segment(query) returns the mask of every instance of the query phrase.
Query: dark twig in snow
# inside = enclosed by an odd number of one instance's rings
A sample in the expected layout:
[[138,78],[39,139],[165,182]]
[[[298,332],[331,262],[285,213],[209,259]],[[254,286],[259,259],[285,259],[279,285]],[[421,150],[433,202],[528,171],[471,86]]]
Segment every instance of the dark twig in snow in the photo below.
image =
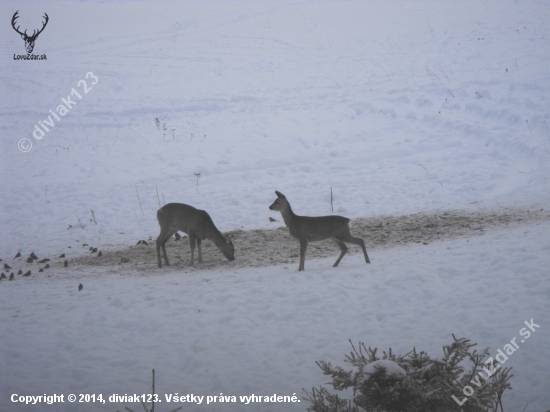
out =
[[140,206],[142,213],[142,215],[144,215],[141,202],[139,195],[138,188],[137,190],[137,185],[135,185],[137,195]]

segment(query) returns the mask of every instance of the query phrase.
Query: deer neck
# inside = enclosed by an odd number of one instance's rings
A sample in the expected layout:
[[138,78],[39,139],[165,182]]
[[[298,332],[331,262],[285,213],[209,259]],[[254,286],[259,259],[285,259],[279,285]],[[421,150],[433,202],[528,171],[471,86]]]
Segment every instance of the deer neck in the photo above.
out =
[[224,235],[217,229],[213,223],[209,225],[208,232],[208,239],[209,239],[218,247],[219,247],[226,244],[226,241]]
[[296,217],[289,204],[287,208],[286,206],[281,212],[282,217],[287,227],[289,227],[293,226],[293,223]]

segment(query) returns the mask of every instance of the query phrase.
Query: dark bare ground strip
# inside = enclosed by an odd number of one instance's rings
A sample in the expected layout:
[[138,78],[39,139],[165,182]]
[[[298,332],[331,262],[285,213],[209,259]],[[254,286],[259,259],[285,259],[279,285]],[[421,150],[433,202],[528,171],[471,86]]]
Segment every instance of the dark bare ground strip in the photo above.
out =
[[[479,236],[491,229],[545,221],[550,221],[550,212],[542,209],[535,211],[516,209],[505,209],[498,211],[475,211],[453,210],[397,216],[377,216],[354,219],[351,223],[351,231],[353,235],[364,239],[371,259],[376,260],[375,250],[416,243],[428,244],[440,240]],[[171,266],[183,272],[189,272],[194,270],[213,269],[229,270],[286,264],[299,265],[299,243],[290,236],[287,227],[280,227],[276,229],[237,230],[226,233],[231,237],[235,246],[235,259],[232,263],[227,261],[211,241],[202,241],[203,263],[197,264],[198,251],[195,252],[195,268],[188,267],[190,256],[189,244],[186,237],[178,241],[169,240],[166,247]],[[120,268],[162,273],[162,269],[157,269],[156,243],[151,240],[148,245],[137,245],[103,252],[103,256],[92,255],[79,257],[71,260],[69,265],[104,267],[116,270]],[[339,249],[333,242],[328,240],[309,244],[305,263],[307,269],[307,260],[330,257],[336,260],[339,255]],[[361,253],[360,247],[349,244],[349,254]],[[122,257],[130,261],[125,263],[121,262]],[[339,265],[345,265],[345,257]]]

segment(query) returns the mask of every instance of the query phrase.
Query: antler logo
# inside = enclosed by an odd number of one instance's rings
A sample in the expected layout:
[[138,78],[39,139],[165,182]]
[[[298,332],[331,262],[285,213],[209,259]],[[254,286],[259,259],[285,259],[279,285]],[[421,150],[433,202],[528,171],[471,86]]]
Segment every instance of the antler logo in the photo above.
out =
[[12,26],[17,33],[19,33],[25,42],[26,49],[29,54],[33,52],[35,42],[39,34],[43,31],[47,24],[49,20],[48,14],[44,13],[45,22],[43,22],[43,26],[39,31],[34,30],[32,35],[30,36],[27,35],[27,29],[25,32],[21,32],[19,29],[20,26],[15,26],[18,15],[18,11],[16,11],[13,16],[12,21]]

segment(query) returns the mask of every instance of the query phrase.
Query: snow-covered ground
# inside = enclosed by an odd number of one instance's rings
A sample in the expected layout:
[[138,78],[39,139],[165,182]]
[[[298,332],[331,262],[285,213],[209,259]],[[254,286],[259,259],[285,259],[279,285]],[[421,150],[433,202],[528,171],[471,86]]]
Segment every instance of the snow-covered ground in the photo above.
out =
[[[326,382],[315,359],[342,365],[351,340],[404,353],[414,346],[438,357],[453,333],[496,351],[512,339],[530,318],[542,326],[507,361],[514,373],[505,403],[513,412],[550,410],[550,315],[550,220],[487,229],[484,235],[389,248],[374,247],[364,235],[372,262],[368,267],[359,254],[347,256],[337,269],[331,267],[336,257],[306,260],[306,271],[297,273],[297,258],[285,265],[249,268],[227,263],[210,270],[183,271],[176,266],[159,270],[153,254],[144,254],[139,267],[70,265],[65,269],[56,257],[64,253],[72,263],[85,253],[84,243],[106,250],[122,250],[159,234],[155,215],[160,203],[185,202],[208,211],[221,231],[278,228],[281,216],[268,210],[276,189],[286,194],[297,213],[307,215],[329,214],[332,189],[334,213],[354,218],[419,213],[443,214],[446,210],[498,210],[509,207],[537,211],[550,205],[550,4],[545,1],[299,1],[207,1],[1,2],[0,117],[0,258],[16,271],[32,269],[32,276],[0,281],[0,411],[121,410],[124,404],[68,404],[24,406],[10,402],[10,394],[149,393],[152,367],[156,369],[158,394],[233,395],[291,395]],[[50,21],[37,39],[33,53],[48,55],[43,61],[14,60],[13,55],[25,54],[24,42],[8,23],[18,9],[20,29],[40,29],[45,11]],[[293,404],[238,404],[183,405],[185,410],[306,410],[306,401]],[[30,253],[52,259],[52,267],[41,273],[23,262]],[[52,124],[39,141],[32,136],[39,122]],[[74,103],[62,117],[58,107],[71,95]],[[26,137],[33,147],[22,153],[17,144]],[[181,405],[159,403],[156,410],[166,412]]]
[[[140,394],[150,392],[151,368],[156,370],[156,390],[163,398],[156,410],[168,412],[181,404],[165,404],[164,394],[227,395],[304,395],[302,388],[310,389],[328,380],[314,362],[320,359],[344,366],[344,354],[351,350],[348,339],[404,354],[414,346],[440,358],[443,345],[452,342],[451,333],[478,343],[480,348],[490,346],[494,354],[516,336],[520,347],[503,366],[513,366],[512,390],[505,399],[512,411],[521,411],[528,402],[532,411],[545,411],[550,401],[548,394],[550,347],[548,266],[550,268],[549,222],[488,233],[480,237],[375,251],[371,250],[372,264],[367,267],[360,254],[346,257],[339,268],[332,268],[333,258],[306,262],[306,272],[297,272],[297,263],[260,269],[201,271],[183,275],[176,270],[143,274],[122,270],[115,275],[93,270],[77,275],[75,269],[57,269],[54,281],[34,276],[0,284],[2,292],[0,310],[2,314],[1,397],[8,410],[25,411],[122,410],[121,404],[36,406],[26,408],[6,402],[12,393],[27,395],[62,393]],[[249,404],[251,410],[273,411],[288,410],[305,411],[306,401],[294,404]],[[240,411],[242,403],[184,406],[184,410]],[[531,319],[541,327],[524,343],[520,343],[519,330]],[[142,406],[125,404],[137,412]],[[84,290],[76,290],[80,282]]]

